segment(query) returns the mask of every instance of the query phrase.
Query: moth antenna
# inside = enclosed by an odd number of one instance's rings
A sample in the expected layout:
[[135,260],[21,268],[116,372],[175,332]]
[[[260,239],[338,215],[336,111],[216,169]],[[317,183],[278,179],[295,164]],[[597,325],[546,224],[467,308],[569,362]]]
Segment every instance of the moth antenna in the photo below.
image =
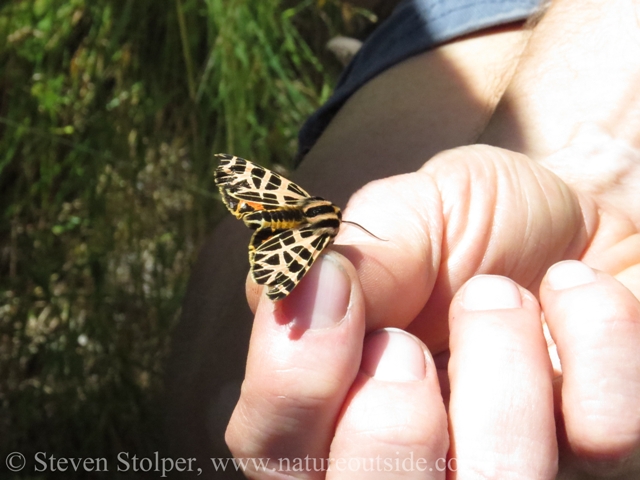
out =
[[350,221],[346,220],[342,220],[342,223],[345,223],[353,225],[359,228],[370,235],[379,240],[384,241],[388,241],[388,239],[383,239],[377,236],[368,230],[364,227],[355,222]]

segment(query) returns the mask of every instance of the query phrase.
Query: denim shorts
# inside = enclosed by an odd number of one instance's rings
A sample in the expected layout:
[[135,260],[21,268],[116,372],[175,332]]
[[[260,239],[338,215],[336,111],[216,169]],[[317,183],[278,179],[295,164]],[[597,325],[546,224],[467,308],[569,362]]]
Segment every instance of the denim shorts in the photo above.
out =
[[541,8],[543,0],[404,0],[397,6],[392,14],[371,34],[340,77],[332,97],[306,121],[299,133],[299,146],[297,158],[299,162],[315,143],[337,112],[350,96],[368,81],[385,70],[406,59],[455,38],[483,29],[526,19]]

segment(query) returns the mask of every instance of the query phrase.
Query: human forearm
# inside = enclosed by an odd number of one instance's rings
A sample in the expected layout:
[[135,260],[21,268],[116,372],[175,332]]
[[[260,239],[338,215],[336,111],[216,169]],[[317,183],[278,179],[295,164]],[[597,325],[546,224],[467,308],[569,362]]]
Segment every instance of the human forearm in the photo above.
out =
[[640,97],[637,86],[640,78],[640,28],[638,24],[640,5],[638,1],[616,0],[555,0],[534,30],[514,76],[480,142],[492,144],[524,153],[535,159],[541,159],[566,146],[582,126],[589,125],[596,126],[637,146],[640,144]]

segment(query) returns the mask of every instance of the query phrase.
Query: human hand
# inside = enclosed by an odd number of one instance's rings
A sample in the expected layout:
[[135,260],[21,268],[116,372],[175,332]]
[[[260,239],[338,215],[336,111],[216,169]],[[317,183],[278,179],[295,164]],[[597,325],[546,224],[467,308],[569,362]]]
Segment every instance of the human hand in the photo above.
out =
[[[550,265],[565,259],[580,259],[613,275],[630,292],[627,299],[616,304],[617,295],[611,294],[611,301],[576,298],[575,314],[562,330],[550,328],[553,339],[558,346],[562,365],[579,365],[593,374],[576,395],[575,383],[566,378],[567,372],[563,371],[564,384],[557,384],[559,433],[565,453],[592,461],[591,469],[606,468],[637,451],[640,440],[640,392],[637,388],[639,374],[637,353],[639,320],[637,303],[639,257],[637,219],[633,195],[623,201],[627,185],[626,178],[618,178],[604,189],[604,178],[595,176],[607,199],[617,194],[618,202],[606,201],[589,181],[570,186],[545,168],[521,155],[484,146],[474,146],[443,153],[424,166],[421,172],[434,182],[441,196],[428,200],[422,197],[421,205],[432,206],[441,201],[444,228],[423,228],[421,237],[401,236],[401,247],[371,259],[365,256],[389,247],[385,244],[361,248],[350,246],[346,252],[364,271],[360,278],[392,279],[386,287],[393,291],[395,280],[413,272],[415,277],[394,291],[386,305],[406,307],[416,296],[410,293],[403,297],[401,292],[418,284],[418,279],[436,277],[433,289],[424,307],[407,328],[425,341],[435,354],[453,343],[452,336],[438,344],[439,335],[448,333],[445,317],[450,298],[468,278],[479,273],[506,275],[540,296],[547,316],[550,310],[544,303],[544,287],[538,292],[540,279]],[[429,262],[411,263],[402,256],[415,244],[440,247],[432,257],[441,259],[437,269],[429,269]],[[354,198],[354,210],[378,209],[375,199],[382,197],[375,190],[393,182],[389,179],[362,191],[363,198]],[[631,365],[624,376],[626,396],[600,386],[607,383],[612,373]],[[391,208],[409,215],[396,221],[414,226],[422,224],[426,211],[414,211],[408,201],[404,208]],[[394,188],[411,199],[413,174],[394,178],[399,182]],[[584,351],[604,352],[606,347],[619,353],[608,360],[589,358]],[[580,342],[590,328],[600,328],[599,343]],[[383,272],[403,271],[402,276],[366,273],[367,264]],[[592,409],[596,403],[613,407],[607,416]],[[627,398],[627,409],[614,412],[619,398]],[[614,155],[609,156],[611,172],[619,166]],[[444,232],[441,242],[428,240],[438,231]],[[372,295],[373,302],[380,301],[385,287]],[[622,326],[628,334],[616,335],[609,331]],[[359,221],[367,217],[348,211]],[[428,187],[413,189],[427,195]],[[579,304],[589,306],[578,315]],[[578,460],[571,469],[583,468]],[[586,176],[590,173],[585,167],[581,172]],[[388,318],[398,318],[392,310]],[[617,431],[621,421],[626,427]],[[591,160],[585,154],[585,166]],[[619,162],[628,163],[624,155]],[[560,343],[564,342],[564,356]]]
[[[236,458],[270,458],[269,473],[256,468],[250,461],[248,475],[253,478],[384,478],[401,475],[405,478],[443,478],[454,470],[461,479],[471,474],[502,478],[515,471],[524,478],[553,478],[557,467],[558,450],[554,417],[553,386],[555,382],[540,321],[540,307],[532,294],[503,276],[475,276],[455,295],[450,312],[451,337],[449,427],[438,381],[446,378],[421,341],[398,329],[377,330],[364,338],[363,296],[351,264],[332,252],[322,258],[287,300],[275,304],[263,298],[257,310],[242,396],[227,431],[227,440]],[[557,342],[564,369],[564,403],[570,413],[566,425],[583,444],[614,457],[627,452],[637,439],[637,372],[640,362],[635,354],[639,333],[640,307],[636,299],[612,277],[573,260],[554,265],[539,289],[546,320]],[[593,381],[607,379],[594,398]]]
[[[429,161],[420,171],[375,182],[357,193],[344,216],[366,225],[376,222],[375,234],[390,241],[369,240],[357,229],[346,230],[337,238],[337,247],[356,267],[362,287],[369,330],[389,326],[408,329],[420,337],[437,353],[456,343],[448,335],[447,312],[454,295],[470,277],[484,273],[504,275],[516,280],[530,291],[538,292],[538,286],[548,267],[559,260],[586,257],[597,258],[605,266],[615,259],[634,260],[633,240],[628,216],[605,205],[597,206],[597,198],[571,188],[549,171],[519,154],[486,146],[473,146],[446,152]],[[612,295],[609,300],[624,297],[614,310],[608,309],[591,324],[600,333],[610,316],[622,312],[613,329],[624,325],[623,334],[609,334],[598,337],[603,344],[615,346],[617,354],[610,356],[611,362],[599,358],[597,369],[589,355],[599,351],[596,345],[570,341],[592,333],[579,326],[590,320],[571,312],[595,297],[587,296],[574,306],[565,306],[561,317],[573,319],[564,329],[553,328],[551,319],[547,319],[563,360],[586,368],[594,378],[601,378],[617,364],[627,366],[625,396],[615,389],[602,393],[601,405],[613,404],[610,399],[626,398],[628,407],[616,413],[618,421],[607,427],[589,425],[585,418],[602,417],[579,407],[594,390],[590,382],[566,382],[562,394],[569,446],[580,454],[596,458],[616,458],[629,454],[638,443],[640,435],[640,412],[632,407],[638,404],[640,393],[632,388],[637,382],[636,350],[633,346],[640,340],[640,315],[633,295],[625,290],[626,294]],[[626,428],[624,445],[618,444],[602,431],[618,425]],[[272,381],[275,376],[262,358],[258,377]],[[305,349],[297,356],[315,362],[319,360]],[[334,391],[337,410],[345,395]],[[619,264],[623,271],[633,271],[635,263]],[[529,387],[533,395],[541,395],[540,388]],[[335,356],[338,348],[329,348],[326,355]],[[486,348],[486,341],[478,340],[480,348]],[[576,383],[588,388],[575,390]],[[288,298],[281,307],[286,313]],[[246,401],[244,391],[239,405]],[[543,335],[538,319],[538,334]],[[352,382],[341,385],[346,389]],[[587,311],[596,311],[593,305]]]

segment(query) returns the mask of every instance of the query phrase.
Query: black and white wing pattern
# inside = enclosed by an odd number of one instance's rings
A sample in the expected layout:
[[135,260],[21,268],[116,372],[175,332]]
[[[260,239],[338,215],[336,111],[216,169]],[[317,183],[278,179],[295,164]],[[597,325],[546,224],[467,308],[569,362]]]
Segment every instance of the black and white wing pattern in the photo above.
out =
[[221,162],[215,173],[215,180],[225,204],[231,213],[255,231],[249,246],[249,258],[252,278],[259,284],[268,286],[267,295],[272,301],[284,298],[293,290],[325,248],[333,241],[341,226],[341,212],[337,206],[319,197],[312,197],[296,184],[267,169],[242,158],[220,153]]

